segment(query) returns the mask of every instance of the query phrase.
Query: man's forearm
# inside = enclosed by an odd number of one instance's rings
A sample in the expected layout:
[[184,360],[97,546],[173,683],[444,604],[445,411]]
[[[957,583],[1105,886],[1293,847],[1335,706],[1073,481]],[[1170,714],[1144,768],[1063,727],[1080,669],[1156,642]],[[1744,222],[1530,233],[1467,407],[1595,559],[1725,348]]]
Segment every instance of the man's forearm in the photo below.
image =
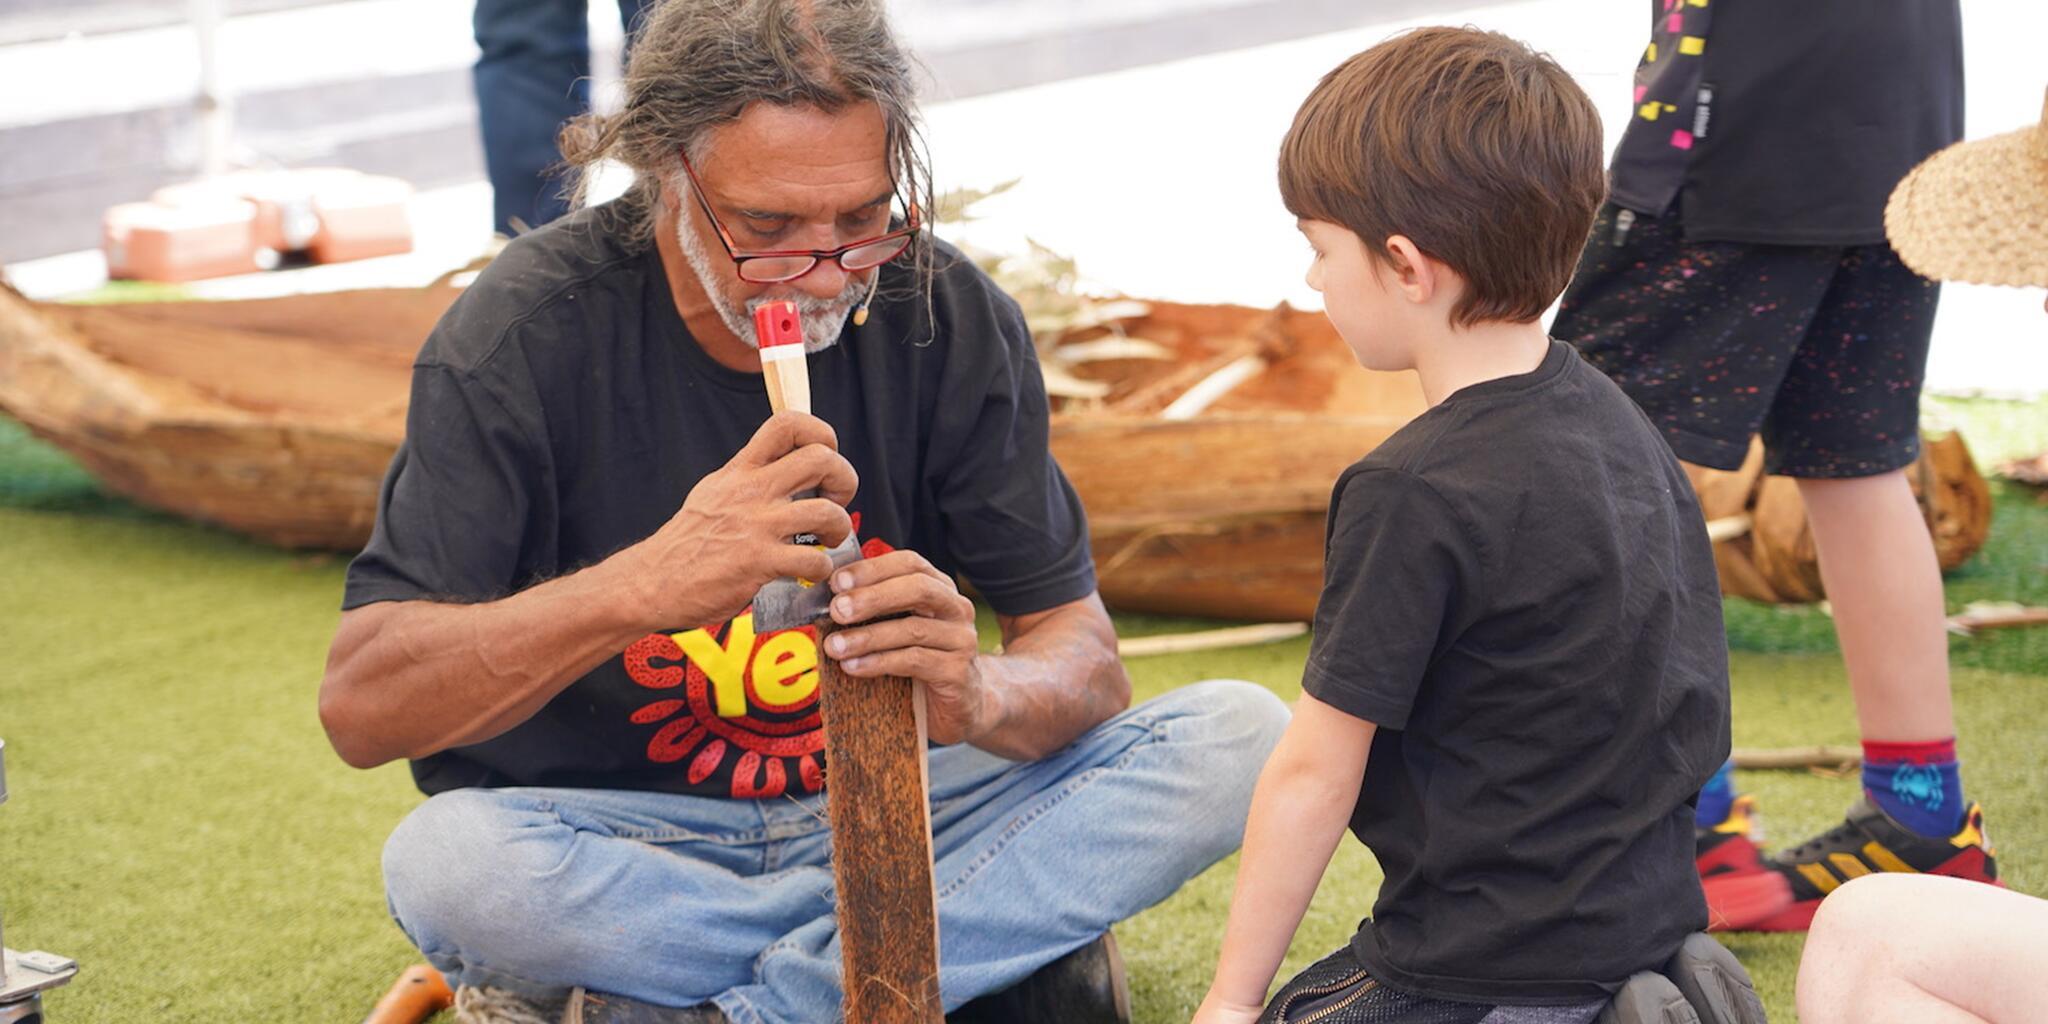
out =
[[647,631],[604,565],[598,565],[489,603],[456,604],[416,601],[373,604],[343,614],[321,688],[320,713],[333,745],[346,762],[362,768],[399,758],[414,758],[491,738],[526,720],[566,687]]
[[1015,760],[1035,760],[1063,748],[1091,728],[1129,706],[1130,683],[1118,655],[1114,630],[1098,598],[1092,596],[1043,614],[1007,623],[1004,652],[976,656],[981,691],[995,704],[989,729],[971,740],[975,747]]
[[[696,481],[679,509],[651,535],[582,571],[541,583],[500,601],[467,605],[414,601],[367,605],[345,613],[332,646],[320,697],[320,714],[333,744],[346,762],[361,767],[484,741],[520,724],[578,679],[652,630],[737,615],[762,584],[777,576],[819,579],[831,573],[830,557],[821,549],[788,543],[793,533],[815,534],[828,546],[849,534],[850,522],[844,506],[857,488],[857,475],[837,450],[832,427],[809,415],[782,412],[770,418],[724,466]],[[792,502],[790,494],[813,490],[821,497]]]

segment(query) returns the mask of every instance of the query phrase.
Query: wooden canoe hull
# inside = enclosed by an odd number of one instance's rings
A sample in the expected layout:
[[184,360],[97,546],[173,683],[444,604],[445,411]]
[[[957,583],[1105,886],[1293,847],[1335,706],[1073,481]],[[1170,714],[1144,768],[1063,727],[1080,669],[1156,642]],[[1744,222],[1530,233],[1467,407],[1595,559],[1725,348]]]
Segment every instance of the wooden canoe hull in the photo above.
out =
[[1092,528],[1101,596],[1111,608],[1174,615],[1302,622],[1311,621],[1323,581],[1324,512],[1273,513],[1133,532]]
[[[368,344],[346,335],[310,338],[265,321],[289,325],[296,313],[289,300],[92,307],[38,306],[0,292],[0,406],[37,434],[73,455],[111,491],[144,504],[287,547],[355,549],[366,540],[374,517],[378,485],[403,432],[411,360],[425,327],[404,344]],[[341,321],[359,331],[395,319],[403,328],[422,318],[429,327],[440,310],[410,290],[358,294],[335,305],[385,312]],[[209,321],[192,313],[212,313],[230,325]]]
[[1313,416],[1296,413],[1226,413],[1183,422],[1105,417],[1072,417],[1053,424],[1051,448],[1088,508],[1100,590],[1110,607],[1168,614],[1305,621],[1310,618],[1322,584],[1324,513],[1337,475],[1407,422],[1400,416]]
[[[77,306],[45,305],[0,293],[0,406],[83,463],[109,490],[144,504],[290,548],[356,550],[368,539],[382,476],[403,434],[411,357],[455,291],[389,290],[242,302]],[[1332,335],[1310,337],[1261,380],[1194,421],[1166,422],[1148,414],[1107,412],[1055,415],[1051,446],[1089,509],[1105,598],[1118,609],[1243,618],[1307,618],[1320,586],[1322,514],[1335,476],[1423,408],[1409,375],[1366,375]],[[1325,331],[1320,315],[1220,306],[1160,305],[1138,328],[1194,360],[1274,323]],[[1108,368],[1130,392],[1166,372],[1153,364]],[[1271,409],[1273,391],[1290,387],[1311,410]],[[1365,415],[1321,411],[1331,405],[1389,410]]]
[[[356,550],[370,535],[380,481],[403,434],[411,364],[418,346],[457,291],[442,289],[349,292],[241,302],[88,306],[38,305],[0,288],[0,407],[76,458],[110,490],[141,503],[290,548]],[[1068,407],[1053,417],[1050,446],[1088,509],[1102,593],[1112,607],[1134,611],[1249,619],[1309,619],[1322,581],[1323,514],[1336,476],[1425,408],[1413,374],[1376,374],[1360,369],[1320,313],[1153,302],[1151,313],[1126,325],[1130,333],[1168,346],[1176,361],[1108,363],[1090,370],[1115,384],[1108,399],[1087,408]],[[1773,601],[1816,601],[1820,586],[1795,486],[1751,472],[1694,475],[1709,519],[1735,511],[1754,518],[1752,532],[1716,546],[1724,592]],[[1990,519],[1989,492],[1959,439],[1935,444],[1912,478],[1923,495],[1945,569],[1958,564],[1984,543]],[[1192,420],[1162,421],[1157,410],[1195,369],[1251,350],[1270,360],[1270,367]]]

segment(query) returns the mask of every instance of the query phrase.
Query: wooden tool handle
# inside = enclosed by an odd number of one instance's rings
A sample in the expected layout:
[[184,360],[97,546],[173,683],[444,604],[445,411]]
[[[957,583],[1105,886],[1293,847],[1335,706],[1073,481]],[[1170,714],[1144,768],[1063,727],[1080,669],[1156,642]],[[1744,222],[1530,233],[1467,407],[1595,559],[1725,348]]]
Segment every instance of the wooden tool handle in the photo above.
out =
[[417,964],[406,969],[364,1020],[363,1024],[420,1024],[440,1011],[453,1005],[454,996],[444,977],[429,964]]
[[762,352],[764,379],[772,409],[777,413],[791,410],[807,413],[812,412],[807,361],[801,348],[779,346]]
[[[925,703],[922,684],[898,677],[854,678],[844,675],[835,659],[822,655],[819,693],[827,756],[827,803],[831,826],[845,997],[843,1020],[871,1024],[940,1024],[943,1018],[938,981],[938,935],[927,773]],[[820,621],[819,650],[836,627],[827,618]]]

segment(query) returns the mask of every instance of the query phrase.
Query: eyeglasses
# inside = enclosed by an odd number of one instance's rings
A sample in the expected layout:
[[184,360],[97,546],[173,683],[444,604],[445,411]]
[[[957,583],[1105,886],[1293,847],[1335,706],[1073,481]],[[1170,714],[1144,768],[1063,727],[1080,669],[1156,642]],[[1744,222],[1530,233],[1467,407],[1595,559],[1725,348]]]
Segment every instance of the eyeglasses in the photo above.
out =
[[844,271],[855,272],[877,268],[905,252],[921,227],[919,209],[915,204],[908,205],[905,226],[880,235],[828,250],[773,250],[757,252],[743,252],[736,249],[730,234],[714,212],[686,156],[679,155],[697,203],[708,218],[741,279],[753,283],[776,283],[794,280],[808,273],[824,260],[834,260]]

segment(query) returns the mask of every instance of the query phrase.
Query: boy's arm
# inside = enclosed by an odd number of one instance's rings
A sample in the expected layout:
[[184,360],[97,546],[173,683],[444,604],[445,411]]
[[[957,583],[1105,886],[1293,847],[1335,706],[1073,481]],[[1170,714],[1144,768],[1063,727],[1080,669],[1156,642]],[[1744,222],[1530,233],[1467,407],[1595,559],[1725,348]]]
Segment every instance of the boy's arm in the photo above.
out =
[[1264,1004],[1266,992],[1354,811],[1376,725],[1341,711],[1304,692],[1295,708],[1293,720],[1263,769],[1253,799],[1229,917],[1215,979],[1195,1018],[1197,1024],[1232,1024],[1256,1021]]

